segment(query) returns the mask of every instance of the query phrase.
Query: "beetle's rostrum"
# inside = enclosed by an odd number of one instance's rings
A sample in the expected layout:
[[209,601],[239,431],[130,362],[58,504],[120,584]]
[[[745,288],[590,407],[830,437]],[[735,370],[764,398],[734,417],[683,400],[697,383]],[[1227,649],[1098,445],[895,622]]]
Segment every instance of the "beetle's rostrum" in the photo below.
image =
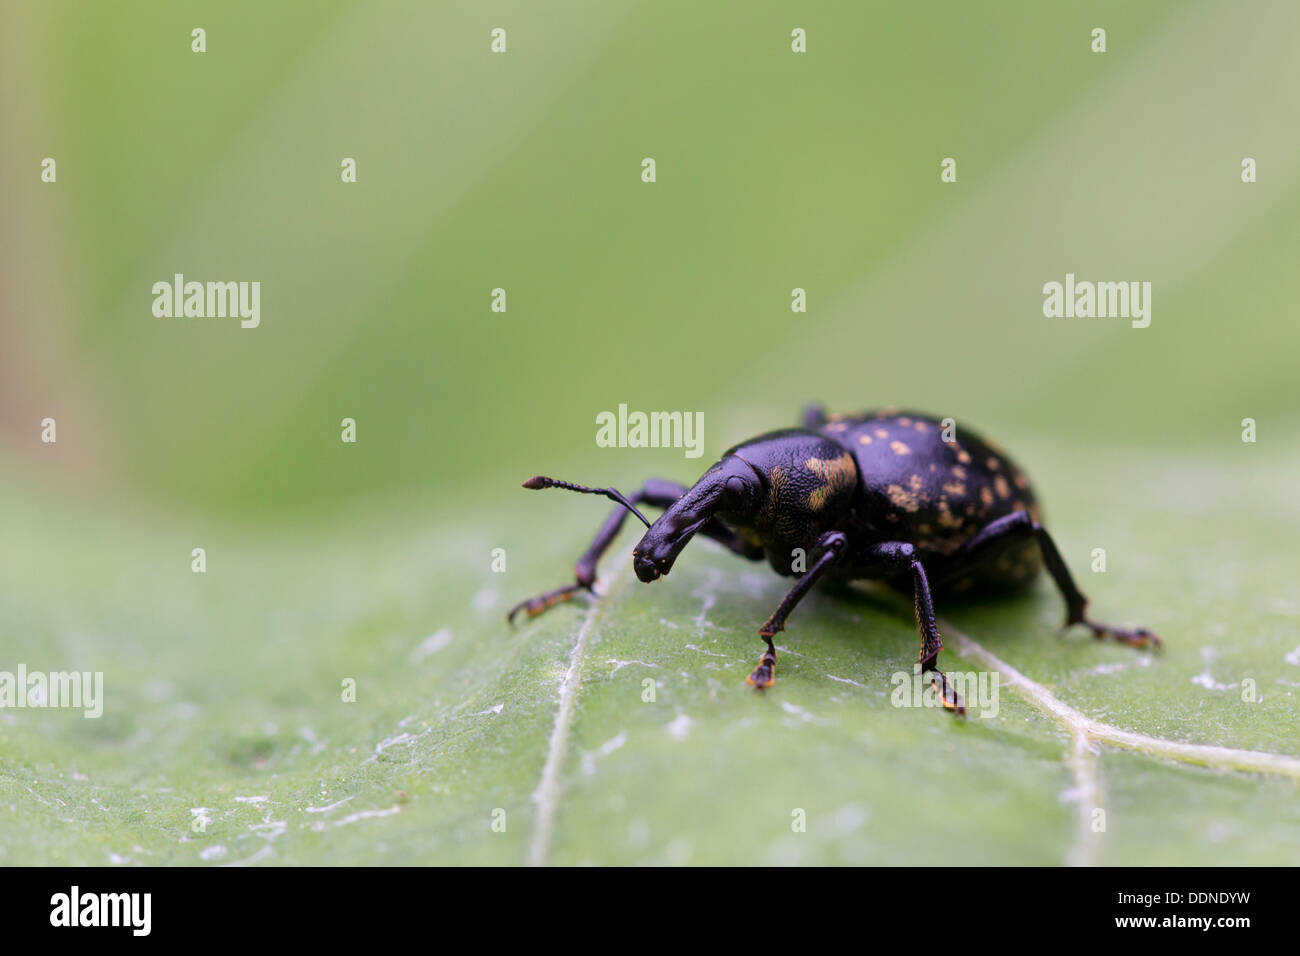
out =
[[[554,487],[606,496],[619,503],[575,566],[576,582],[522,602],[509,611],[509,620],[522,610],[533,616],[583,590],[594,593],[597,562],[617,535],[629,510],[648,526],[632,554],[638,580],[649,583],[667,575],[692,536],[703,533],[749,561],[766,559],[775,572],[798,580],[758,631],[767,646],[748,682],[759,689],[773,686],[777,654],[772,639],[801,598],[819,579],[878,580],[913,596],[921,639],[919,660],[949,710],[964,714],[964,705],[936,663],[943,644],[935,618],[932,596],[964,592],[976,595],[1028,586],[1044,564],[1066,603],[1066,627],[1083,623],[1099,639],[1108,637],[1135,647],[1159,646],[1159,639],[1147,629],[1125,629],[1098,623],[1086,617],[1087,604],[1042,522],[1038,502],[1027,476],[1001,449],[958,424],[948,436],[939,418],[891,409],[830,417],[817,405],[804,413],[802,427],[767,433],[731,448],[689,488],[665,479],[651,479],[630,499],[611,488],[591,488],[536,475],[523,484],[530,489]],[[664,509],[652,524],[636,509],[636,503]]]

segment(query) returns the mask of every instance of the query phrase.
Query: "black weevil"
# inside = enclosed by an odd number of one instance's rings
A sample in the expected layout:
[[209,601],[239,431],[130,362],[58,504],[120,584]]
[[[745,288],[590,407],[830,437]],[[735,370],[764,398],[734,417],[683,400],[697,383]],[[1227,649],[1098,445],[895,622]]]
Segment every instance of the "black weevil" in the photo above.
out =
[[[931,593],[1015,589],[1031,583],[1044,563],[1067,604],[1066,626],[1086,624],[1098,639],[1109,637],[1136,647],[1159,646],[1158,636],[1145,629],[1123,629],[1097,623],[1084,616],[1087,605],[1041,520],[1037,501],[1026,475],[998,447],[947,419],[891,409],[830,417],[814,405],[804,413],[802,427],[767,433],[729,449],[691,488],[664,479],[651,479],[630,500],[611,488],[589,488],[537,475],[523,483],[529,489],[556,487],[608,496],[622,506],[610,515],[575,566],[576,582],[515,605],[507,617],[512,620],[521,609],[533,616],[583,590],[594,593],[597,563],[631,511],[649,528],[633,551],[634,569],[642,583],[667,575],[680,552],[697,532],[750,560],[766,558],[777,573],[799,578],[758,632],[768,646],[747,682],[762,689],[775,683],[776,651],[772,641],[798,602],[823,575],[846,580],[875,579],[912,594],[922,641],[919,660],[948,709],[963,713],[963,703],[936,663],[942,646]],[[636,508],[637,503],[665,509],[653,525]]]

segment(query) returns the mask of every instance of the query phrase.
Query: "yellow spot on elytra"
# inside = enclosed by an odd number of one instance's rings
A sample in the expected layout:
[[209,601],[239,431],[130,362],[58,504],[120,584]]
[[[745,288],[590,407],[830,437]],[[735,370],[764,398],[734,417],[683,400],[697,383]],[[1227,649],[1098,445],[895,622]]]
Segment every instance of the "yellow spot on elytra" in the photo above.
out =
[[953,482],[951,483],[946,483],[942,486],[943,490],[956,496],[964,496],[966,491],[964,484],[959,482]]
[[991,456],[987,459],[986,464],[988,469],[994,471],[998,470],[1000,467],[1000,461],[996,458]]
[[956,552],[961,546],[967,536],[959,533],[955,535],[933,542],[931,546],[933,550],[945,555],[950,555]]
[[941,527],[948,529],[955,529],[960,527],[963,523],[961,518],[952,514],[946,501],[942,501],[939,506],[939,511],[938,522]]
[[897,484],[892,484],[886,487],[886,492],[891,502],[895,506],[909,512],[916,512],[919,508],[919,503],[915,495]]
[[1025,490],[1029,487],[1029,482],[1026,476],[1022,472],[1017,472],[1014,476],[1013,480],[1017,488],[1021,490]]
[[868,445],[872,443],[872,439],[870,435],[863,434],[859,436],[859,443],[864,445]]
[[876,429],[875,434],[877,438],[885,439],[889,437],[888,431],[882,428],[880,429]]
[[908,446],[900,441],[896,440],[891,442],[890,447],[896,454],[901,455],[909,454],[910,450]]
[[1010,497],[1010,487],[1004,476],[999,474],[995,479],[995,488],[999,497],[1005,500]]
[[920,421],[916,421],[913,426],[917,431],[923,433],[928,431],[929,427],[925,422]]
[[957,455],[957,460],[963,465],[971,463],[971,456],[964,450],[958,450]]
[[912,427],[912,419],[907,417],[900,417],[897,422],[904,427]]
[[919,492],[924,484],[924,480],[920,474],[912,474],[907,481],[910,489],[915,492]]
[[965,469],[960,466],[953,466],[951,469],[951,474],[959,480],[965,480],[967,476]]
[[994,498],[990,489],[986,486],[980,489],[980,500],[986,507],[991,506],[994,502]]

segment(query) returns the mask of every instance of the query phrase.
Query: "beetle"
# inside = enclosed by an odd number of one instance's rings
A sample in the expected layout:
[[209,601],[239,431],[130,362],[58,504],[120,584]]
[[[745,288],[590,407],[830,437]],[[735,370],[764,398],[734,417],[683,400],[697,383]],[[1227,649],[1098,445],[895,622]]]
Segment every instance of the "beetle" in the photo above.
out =
[[[744,559],[766,560],[778,574],[798,579],[757,632],[767,645],[747,682],[760,690],[774,685],[777,657],[773,639],[797,604],[820,579],[878,580],[913,597],[921,644],[918,660],[946,709],[963,714],[964,704],[936,662],[943,645],[934,610],[933,594],[970,592],[974,595],[1026,588],[1044,565],[1067,604],[1065,626],[1086,625],[1097,639],[1110,638],[1133,647],[1159,647],[1159,638],[1146,628],[1121,628],[1095,622],[1086,615],[1087,603],[1042,522],[1037,498],[1026,474],[998,446],[950,420],[891,408],[831,416],[814,404],[803,413],[801,427],[768,432],[731,448],[689,488],[668,480],[652,478],[630,499],[612,488],[591,488],[539,475],[523,483],[527,489],[560,488],[608,497],[619,504],[575,565],[575,582],[521,602],[508,611],[508,621],[524,610],[531,617],[586,590],[595,596],[596,567],[631,511],[648,527],[632,554],[638,580],[648,583],[668,574],[683,549],[696,533],[713,539]],[[665,509],[653,524],[636,508],[638,504]]]

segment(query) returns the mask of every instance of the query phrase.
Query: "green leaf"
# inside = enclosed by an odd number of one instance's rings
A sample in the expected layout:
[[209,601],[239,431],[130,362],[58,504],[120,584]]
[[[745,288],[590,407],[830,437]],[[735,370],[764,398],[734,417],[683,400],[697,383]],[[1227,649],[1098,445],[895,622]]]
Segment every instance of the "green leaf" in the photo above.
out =
[[[788,583],[703,541],[692,543],[668,578],[642,586],[629,571],[630,530],[602,566],[602,601],[569,603],[514,629],[502,619],[506,604],[561,582],[607,506],[578,496],[506,491],[493,533],[465,522],[463,512],[486,513],[489,498],[419,528],[373,516],[285,546],[276,534],[207,535],[208,572],[195,575],[173,529],[142,530],[86,512],[42,523],[9,506],[4,519],[24,547],[5,556],[4,659],[53,670],[80,665],[105,671],[106,707],[98,720],[61,710],[0,710],[0,742],[8,757],[0,779],[0,841],[7,863],[350,863],[727,863],[1290,863],[1300,830],[1296,799],[1300,670],[1293,537],[1300,517],[1283,490],[1295,459],[1269,461],[1247,444],[1236,467],[1025,437],[1016,447],[1023,460],[1040,460],[1057,538],[1099,617],[1157,628],[1166,647],[1154,655],[1057,631],[1063,605],[1046,579],[1025,597],[942,608],[948,672],[1000,669],[997,716],[956,719],[939,709],[893,707],[891,677],[910,670],[919,643],[908,600],[870,588],[809,595],[782,634],[777,685],[764,694],[743,683],[762,646],[755,632]],[[1107,573],[1088,571],[1092,547],[1107,548]],[[1193,744],[1266,755],[1180,753]],[[490,553],[505,547],[508,573],[491,573]],[[344,679],[356,679],[356,702],[341,700]],[[1255,680],[1258,700],[1242,700],[1242,680]],[[1104,811],[1105,831],[1092,832],[1095,809]],[[1038,687],[1016,686],[1010,668]]]
[[[511,53],[493,58],[476,9],[218,5],[207,11],[211,52],[189,54],[186,22],[123,5],[47,4],[0,30],[16,91],[1,229],[14,256],[4,314],[28,318],[0,349],[6,413],[0,496],[0,669],[103,671],[105,712],[0,708],[0,862],[89,864],[658,862],[1293,863],[1300,829],[1296,782],[1300,633],[1294,325],[1289,305],[1300,299],[1297,124],[1282,122],[1299,81],[1295,5],[1091,4],[1084,9],[1028,2],[957,9],[850,2],[808,10],[809,54],[787,55],[788,5],[756,2],[745,19],[701,4],[524,5],[510,13]],[[843,409],[896,403],[952,415],[1005,444],[1036,480],[1052,531],[1100,619],[1149,625],[1166,640],[1158,655],[1058,634],[1062,604],[1047,581],[1020,598],[940,606],[948,671],[1000,671],[997,716],[893,707],[891,679],[914,663],[919,642],[906,599],[874,589],[811,594],[791,618],[771,692],[744,686],[761,647],[755,632],[788,583],[697,540],[666,579],[643,587],[627,569],[630,529],[602,566],[603,601],[569,603],[512,630],[502,619],[512,602],[565,582],[608,504],[517,488],[537,471],[630,489],[650,473],[690,481],[702,468],[676,451],[593,449],[592,413],[615,406],[706,411],[708,452],[785,423],[810,399]],[[201,279],[264,279],[267,316],[258,331],[149,316],[147,289],[179,268]],[[1039,289],[1069,271],[1092,278],[1154,282],[1152,326],[1043,317]],[[34,448],[34,421],[58,413],[59,446]],[[58,187],[37,181],[31,162],[49,151],[59,159]],[[1107,24],[1110,52],[1088,52],[1090,23]],[[487,292],[504,282],[511,311],[488,313]],[[337,181],[339,158],[355,153],[361,181]],[[342,415],[359,420],[358,445],[337,442]],[[636,177],[644,154],[660,161],[653,188]],[[939,184],[938,162],[958,157],[959,182]],[[1259,183],[1239,181],[1244,153],[1259,158]],[[1243,417],[1259,420],[1259,444],[1238,441]],[[793,286],[808,289],[809,313],[788,311]],[[507,573],[491,572],[492,549],[506,549]]]

